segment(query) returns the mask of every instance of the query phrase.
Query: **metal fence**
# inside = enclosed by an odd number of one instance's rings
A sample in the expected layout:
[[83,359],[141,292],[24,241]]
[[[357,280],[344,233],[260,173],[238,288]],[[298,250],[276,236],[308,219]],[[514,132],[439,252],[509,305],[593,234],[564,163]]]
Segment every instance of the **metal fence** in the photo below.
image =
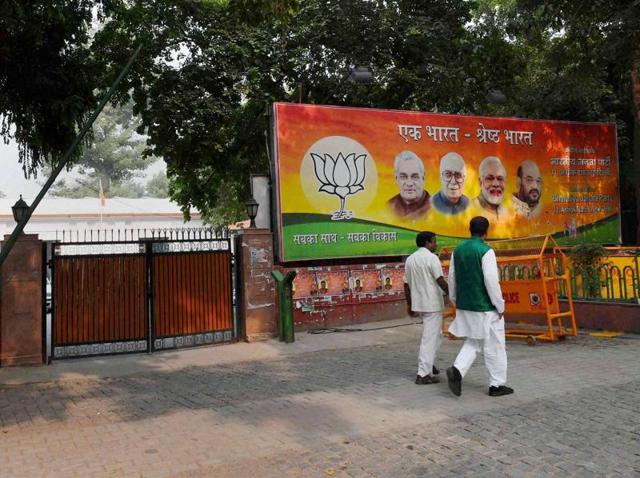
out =
[[[573,299],[582,300],[608,301],[617,302],[640,303],[640,256],[634,256],[630,265],[621,267],[614,264],[606,263],[597,267],[569,268],[569,275]],[[538,265],[506,264],[499,267],[501,280],[527,280],[539,277],[540,273]],[[562,286],[560,290],[560,298],[567,298],[566,287]],[[562,274],[563,270],[557,270],[558,274]]]
[[197,227],[182,227],[178,228],[149,228],[101,229],[64,230],[55,230],[55,240],[66,243],[73,242],[115,242],[140,241],[148,239],[159,240],[191,240],[224,239],[231,237],[233,232],[226,228]]
[[613,301],[640,303],[640,282],[638,266],[626,266],[622,268],[615,265],[610,265],[606,264],[598,267],[588,267],[570,271],[570,278],[572,290],[572,294],[575,299]]

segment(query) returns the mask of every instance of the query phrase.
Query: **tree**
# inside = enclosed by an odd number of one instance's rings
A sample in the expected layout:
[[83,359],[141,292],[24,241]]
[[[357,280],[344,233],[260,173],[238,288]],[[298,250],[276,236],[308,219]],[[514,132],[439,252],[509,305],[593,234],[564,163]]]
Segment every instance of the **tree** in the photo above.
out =
[[[494,66],[475,60],[485,46],[470,35],[464,26],[471,20],[468,3],[453,1],[401,1],[318,0],[306,2],[146,2],[118,10],[95,36],[96,53],[114,63],[121,46],[135,36],[145,41],[147,54],[136,66],[126,85],[132,89],[136,113],[140,114],[149,135],[150,152],[165,159],[172,197],[181,205],[186,216],[193,206],[209,217],[222,211],[238,216],[225,218],[230,222],[242,217],[242,202],[248,196],[249,174],[269,171],[266,133],[269,129],[269,105],[274,101],[328,102],[335,104],[460,112],[472,112],[482,101],[490,71],[505,63],[498,51]],[[363,90],[343,79],[348,68],[357,64],[370,65],[376,73],[377,83]],[[465,82],[472,70],[476,78],[473,83]],[[279,6],[272,15],[271,6]]]
[[[45,164],[55,164],[74,138],[76,133],[96,104],[95,94],[109,86],[134,48],[141,43],[145,46],[144,53],[115,97],[121,103],[128,101],[130,90],[136,91],[139,99],[153,87],[153,81],[143,81],[168,68],[176,57],[180,57],[183,46],[215,48],[215,39],[225,37],[231,38],[243,32],[227,29],[207,40],[206,34],[220,25],[244,24],[254,27],[267,18],[279,21],[291,15],[297,4],[297,0],[239,0],[232,4],[225,0],[152,0],[148,2],[128,2],[123,0],[66,2],[61,0],[26,0],[22,2],[2,2],[0,24],[0,115],[3,119],[0,134],[7,142],[11,137],[17,141],[26,175],[36,174]],[[226,177],[207,183],[201,190],[209,194],[216,184],[224,184],[234,176],[231,171]],[[220,71],[228,64],[231,77],[238,64],[223,62]],[[146,112],[150,109],[142,101],[137,101],[138,112]],[[192,119],[177,116],[176,126]],[[95,20],[100,20],[96,34],[91,31]],[[216,23],[206,28],[201,27],[215,17]],[[76,160],[82,155],[79,147],[72,158]],[[180,197],[187,212],[189,199]],[[156,130],[161,135],[163,124]],[[234,43],[225,41],[221,47]],[[229,111],[223,107],[223,116]],[[178,135],[185,132],[177,128]],[[218,197],[228,197],[224,192]],[[240,56],[232,55],[234,61]]]
[[[263,133],[268,123],[264,106],[259,113],[261,125],[256,128],[253,115],[249,120],[243,110],[254,112],[253,102],[242,106],[244,92],[252,78],[246,77],[246,69],[256,55],[253,50],[256,46],[260,57],[268,53],[255,37],[265,34],[257,26],[266,18],[276,21],[288,17],[296,2],[278,1],[200,2],[174,2],[152,1],[117,10],[96,37],[96,50],[106,64],[120,53],[120,46],[134,36],[146,44],[146,53],[136,65],[127,82],[149,135],[150,152],[165,158],[173,198],[181,205],[186,216],[193,205],[205,213],[234,197],[227,188],[240,187],[246,194],[246,183],[249,173],[263,171],[268,167]],[[251,154],[243,155],[242,147],[255,138],[259,141],[249,146]],[[241,123],[243,132],[252,138],[238,139]],[[233,210],[235,206],[231,205],[222,210]],[[260,149],[261,155],[252,154]],[[263,44],[267,38],[259,38]]]
[[51,192],[54,196],[77,197],[97,196],[101,185],[106,196],[139,197],[144,196],[144,187],[136,182],[135,178],[157,158],[143,156],[146,138],[136,132],[141,123],[140,118],[133,115],[131,102],[120,107],[106,106],[94,125],[92,142],[85,150],[72,171],[76,176],[69,185],[63,179],[52,187]]
[[169,197],[169,185],[166,174],[162,171],[157,173],[147,182],[146,187],[146,195],[151,197],[158,198],[165,198]]
[[[133,98],[135,112],[142,120],[141,128],[149,134],[147,153],[165,158],[171,197],[179,203],[186,217],[193,206],[211,220],[236,220],[242,217],[242,204],[248,195],[249,174],[268,172],[269,105],[274,101],[297,101],[416,110],[594,121],[617,121],[621,169],[638,175],[623,174],[623,191],[635,192],[635,200],[640,202],[640,138],[633,148],[634,108],[631,92],[632,63],[638,60],[640,5],[636,0],[558,0],[476,0],[472,2],[437,0],[275,0],[183,0],[47,2],[28,0],[31,11],[12,2],[0,22],[0,58],[9,60],[9,68],[0,72],[0,114],[12,114],[9,120],[20,125],[16,137],[36,164],[70,138],[89,106],[94,104],[93,88],[108,85],[135,45],[142,43],[145,48],[115,99],[122,104]],[[363,89],[345,80],[346,69],[361,63],[374,69],[376,83]],[[504,105],[488,105],[483,97],[490,86],[502,89],[510,100]],[[89,42],[88,26],[92,5],[103,23]],[[63,94],[53,91],[52,101],[33,85],[59,85]],[[53,52],[37,46],[54,30]],[[30,49],[36,50],[36,69],[26,65]],[[66,134],[55,136],[58,116]],[[20,67],[31,73],[23,88]],[[44,103],[45,107],[44,123],[37,114]],[[634,195],[623,193],[623,201],[632,202]]]
[[[103,11],[103,3],[86,0],[71,2],[59,0],[38,1],[34,0],[0,2],[0,106],[0,134],[6,142],[12,136],[19,145],[19,157],[26,175],[35,174],[46,162],[55,161],[69,146],[75,137],[77,129],[82,125],[96,104],[94,92],[101,84],[101,72],[104,68],[93,60],[89,45],[93,8],[100,16]],[[81,154],[78,149],[75,159]],[[128,52],[131,47],[123,46]]]
[[[579,121],[614,121],[617,126],[620,167],[621,208],[636,210],[636,240],[640,240],[640,127],[634,109],[640,112],[640,96],[633,101],[632,76],[640,67],[640,3],[633,0],[607,0],[585,1],[565,0],[550,2],[537,0],[497,1],[488,0],[480,3],[477,13],[478,30],[492,30],[509,39],[516,57],[511,77],[502,85],[509,98],[509,102],[496,110],[501,114],[537,118],[549,118]],[[634,136],[634,127],[639,129]]]

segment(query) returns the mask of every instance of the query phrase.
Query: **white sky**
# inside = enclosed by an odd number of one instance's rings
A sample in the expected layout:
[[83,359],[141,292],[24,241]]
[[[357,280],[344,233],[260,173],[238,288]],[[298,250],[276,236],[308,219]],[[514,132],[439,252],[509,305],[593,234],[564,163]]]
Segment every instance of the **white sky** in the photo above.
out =
[[7,145],[0,141],[0,162],[1,166],[0,181],[0,190],[5,194],[8,199],[13,198],[18,199],[21,193],[25,200],[29,203],[33,200],[41,188],[37,182],[43,180],[41,176],[36,179],[25,180],[24,174],[18,161],[18,149],[16,144],[12,142]]

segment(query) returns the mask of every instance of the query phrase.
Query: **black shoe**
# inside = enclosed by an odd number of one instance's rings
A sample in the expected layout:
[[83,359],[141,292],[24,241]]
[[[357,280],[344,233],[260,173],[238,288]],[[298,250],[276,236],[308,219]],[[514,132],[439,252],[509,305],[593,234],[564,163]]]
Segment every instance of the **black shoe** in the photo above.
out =
[[415,382],[415,384],[421,385],[428,384],[439,383],[440,381],[439,379],[430,375],[428,375],[423,377],[419,375],[417,375]]
[[432,375],[438,375],[440,374],[440,370],[434,365],[433,364],[432,371]]
[[512,388],[502,385],[498,386],[490,386],[489,389],[489,396],[493,396],[492,397],[508,395],[514,393],[514,391]]
[[449,388],[453,394],[457,396],[461,396],[461,390],[462,378],[461,374],[458,369],[454,366],[447,368],[446,372],[447,374],[448,384]]

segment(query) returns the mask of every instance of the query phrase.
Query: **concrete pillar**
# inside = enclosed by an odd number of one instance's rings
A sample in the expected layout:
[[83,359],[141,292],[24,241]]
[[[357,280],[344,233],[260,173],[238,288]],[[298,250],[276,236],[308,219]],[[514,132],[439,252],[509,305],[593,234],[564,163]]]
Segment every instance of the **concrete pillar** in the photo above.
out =
[[277,335],[277,317],[275,299],[275,282],[271,274],[273,267],[273,236],[270,231],[263,229],[245,229],[236,238],[235,248],[239,274],[238,287],[240,295],[240,337],[249,342],[268,339]]
[[[43,251],[42,244],[37,235],[21,234],[4,263],[0,272],[0,366],[37,365],[43,365],[43,334],[42,285]],[[5,242],[10,238],[7,234],[4,238]]]

